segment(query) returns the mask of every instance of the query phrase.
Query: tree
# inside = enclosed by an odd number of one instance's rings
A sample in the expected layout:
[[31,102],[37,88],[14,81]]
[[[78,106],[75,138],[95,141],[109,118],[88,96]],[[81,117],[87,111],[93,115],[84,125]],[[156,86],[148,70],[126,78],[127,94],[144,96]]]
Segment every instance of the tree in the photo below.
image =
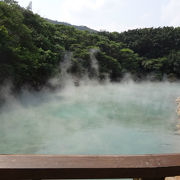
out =
[[3,0],[5,3],[10,4],[17,4],[17,2],[13,0]]
[[30,1],[26,9],[30,11],[32,11],[32,1]]

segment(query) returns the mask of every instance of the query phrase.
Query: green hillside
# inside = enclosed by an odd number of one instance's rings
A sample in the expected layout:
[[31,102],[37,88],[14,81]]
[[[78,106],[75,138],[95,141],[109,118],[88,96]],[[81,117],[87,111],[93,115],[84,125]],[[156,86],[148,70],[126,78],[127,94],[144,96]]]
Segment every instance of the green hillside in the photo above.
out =
[[[170,81],[180,79],[180,28],[169,27],[157,28],[150,28],[131,30],[123,33],[97,32],[80,31],[73,27],[69,26],[51,23],[30,11],[20,7],[17,3],[12,0],[6,0],[6,2],[0,0],[0,85],[3,86],[7,81],[12,83],[15,90],[18,90],[25,86],[38,90],[45,86],[50,78],[61,75],[62,68],[60,66],[64,60],[64,56],[71,51],[72,55],[68,60],[70,65],[67,70],[72,75],[80,78],[85,75],[90,78],[95,78],[101,80],[108,76],[111,81],[120,81],[126,73],[131,73],[133,80],[144,80],[148,78],[151,80],[162,80],[167,77]],[[98,69],[93,65],[92,57],[97,59]]]

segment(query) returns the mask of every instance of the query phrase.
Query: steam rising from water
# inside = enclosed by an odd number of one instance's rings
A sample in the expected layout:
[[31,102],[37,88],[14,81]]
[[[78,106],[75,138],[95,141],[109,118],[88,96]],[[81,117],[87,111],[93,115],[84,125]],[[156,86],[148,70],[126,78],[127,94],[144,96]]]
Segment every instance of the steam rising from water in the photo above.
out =
[[31,93],[25,90],[19,98],[9,97],[7,102],[0,111],[0,153],[39,153],[62,154],[130,154],[153,153],[167,153],[180,152],[180,137],[176,132],[177,117],[176,112],[176,105],[175,100],[179,95],[180,84],[176,83],[149,83],[151,82],[142,83],[126,82],[118,84],[113,84],[109,83],[101,85],[95,82],[90,82],[86,83],[81,83],[81,86],[75,88],[71,83],[63,89],[52,92],[44,91],[37,93]]

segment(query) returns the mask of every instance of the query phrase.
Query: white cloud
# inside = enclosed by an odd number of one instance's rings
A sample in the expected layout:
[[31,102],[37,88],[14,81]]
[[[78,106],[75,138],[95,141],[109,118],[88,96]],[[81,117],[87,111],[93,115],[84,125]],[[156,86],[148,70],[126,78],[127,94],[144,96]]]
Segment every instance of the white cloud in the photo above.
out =
[[97,11],[99,9],[104,5],[105,1],[106,0],[67,0],[62,2],[60,9],[60,18],[64,20],[65,21],[69,22],[73,22],[77,19],[79,18],[80,20],[82,17],[83,16],[79,17],[79,13],[80,14],[82,13],[80,12],[93,13],[93,11]]
[[163,6],[162,11],[162,19],[163,23],[167,24],[165,25],[176,26],[180,26],[180,0],[168,0],[168,3],[167,4]]
[[83,25],[85,25],[98,30],[103,29],[109,30],[111,31],[114,27],[114,30],[117,29],[119,19],[118,17],[118,13],[124,4],[124,0],[74,0],[66,0],[65,2],[64,0],[60,8],[60,12],[58,18],[59,20],[64,19],[62,20],[72,24]]

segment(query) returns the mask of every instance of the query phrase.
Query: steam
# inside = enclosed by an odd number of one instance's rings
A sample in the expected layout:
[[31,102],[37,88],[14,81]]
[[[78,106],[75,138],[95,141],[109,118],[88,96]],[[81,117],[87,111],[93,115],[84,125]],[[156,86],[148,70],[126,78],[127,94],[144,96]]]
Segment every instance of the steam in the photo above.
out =
[[170,83],[166,82],[156,83],[148,82],[136,83],[132,81],[125,81],[121,83],[108,83],[100,84],[96,81],[82,80],[80,86],[75,86],[71,82],[64,87],[52,92],[45,89],[40,92],[31,92],[25,90],[16,98],[8,98],[6,102],[0,111],[0,153],[10,154],[13,153],[31,153],[68,154],[129,154],[164,153],[174,153],[180,151],[180,137],[177,133],[176,125],[178,120],[176,113],[176,105],[174,101],[179,95],[180,83]]
[[96,78],[99,77],[99,65],[97,60],[95,56],[95,54],[99,51],[96,49],[91,49],[90,52],[91,63],[91,67],[93,71],[94,75]]
[[71,52],[66,52],[63,60],[60,64],[60,68],[61,72],[59,78],[58,76],[53,78],[49,80],[49,84],[53,87],[59,87],[63,88],[67,86],[74,86],[72,85],[78,86],[81,84],[79,83],[84,83],[90,80],[91,78],[91,81],[98,81],[99,73],[99,67],[98,62],[95,56],[95,54],[99,51],[96,49],[90,49],[89,53],[90,55],[90,59],[91,63],[90,72],[84,72],[82,76],[76,74],[72,74],[70,71],[70,70],[72,66],[73,53]]
[[178,126],[176,127],[178,121],[178,117],[176,113],[176,105],[174,101],[179,95],[180,83],[158,82],[133,82],[128,74],[120,83],[111,83],[107,80],[100,83],[98,79],[99,75],[99,70],[98,63],[95,57],[96,50],[90,50],[91,64],[91,69],[94,75],[89,78],[89,73],[81,77],[68,73],[72,63],[72,53],[68,52],[60,65],[61,69],[61,75],[50,80],[48,83],[56,89],[52,91],[45,88],[38,92],[34,92],[24,88],[21,93],[15,97],[11,94],[11,86],[4,86],[0,93],[6,97],[6,101],[0,109],[0,154],[32,153],[67,154],[136,154],[159,153],[176,153],[180,151],[180,139]]

